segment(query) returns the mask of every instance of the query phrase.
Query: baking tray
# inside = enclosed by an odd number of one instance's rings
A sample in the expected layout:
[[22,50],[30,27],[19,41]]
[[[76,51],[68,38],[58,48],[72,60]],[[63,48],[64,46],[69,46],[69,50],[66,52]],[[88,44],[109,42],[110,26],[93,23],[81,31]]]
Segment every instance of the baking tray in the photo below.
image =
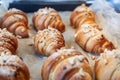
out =
[[13,7],[23,10],[25,12],[32,12],[36,11],[40,8],[46,7],[50,7],[56,9],[58,11],[72,11],[75,7],[84,3],[85,4],[88,6],[92,4],[94,1],[95,0],[13,0],[15,1],[11,2],[9,8],[15,8]]
[[[30,75],[31,79],[29,80],[42,80],[41,77],[41,68],[44,61],[47,57],[37,54],[34,49],[34,46],[30,44],[34,44],[34,37],[36,34],[36,32],[33,26],[32,21],[33,12],[31,13],[27,13],[27,14],[29,21],[30,26],[29,24],[30,31],[29,29],[30,35],[30,37],[28,38],[22,39],[18,39],[19,44],[18,47],[17,51],[17,55],[23,58],[23,60],[28,67],[30,72]],[[103,27],[103,31],[108,39],[114,43],[115,45],[116,43],[119,49],[120,47],[119,48],[120,42],[120,36],[119,38],[120,32],[120,27],[119,29],[120,23],[119,25],[120,18],[120,14],[118,14],[112,9],[114,8],[109,7],[109,5],[103,0],[104,1],[100,0],[96,0],[92,6],[90,6],[90,7],[95,13],[96,22],[101,26]],[[81,47],[76,43],[74,38],[75,30],[70,24],[69,17],[70,19],[71,11],[59,11],[60,16],[61,16],[64,23],[65,23],[66,29],[64,33],[63,34],[63,35],[65,39],[65,43],[67,48],[69,48],[73,47],[77,50],[83,53],[91,56],[93,54],[87,53],[81,49]],[[0,8],[0,15],[2,15],[8,10],[1,10],[3,9],[7,9],[3,7],[5,6],[1,7]],[[9,8],[11,8],[10,6]],[[17,8],[16,6],[15,8]],[[29,8],[31,8],[30,6]],[[102,6],[99,6],[100,5]],[[107,14],[108,13],[110,14]],[[118,17],[115,17],[116,16]]]

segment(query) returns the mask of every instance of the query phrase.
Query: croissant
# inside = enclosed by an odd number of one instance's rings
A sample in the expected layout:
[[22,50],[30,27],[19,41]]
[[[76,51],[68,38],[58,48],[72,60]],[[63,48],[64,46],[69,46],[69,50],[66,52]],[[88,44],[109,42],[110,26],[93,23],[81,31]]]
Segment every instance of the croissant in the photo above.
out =
[[101,30],[103,29],[95,22],[95,17],[93,12],[88,8],[84,5],[81,6],[78,6],[72,13],[70,18],[71,24],[77,28],[76,30],[75,37],[76,42],[86,51],[89,52],[96,54],[100,54],[101,53],[106,49],[110,50],[115,49],[114,45],[105,37]]
[[39,53],[43,55],[49,56],[50,55],[54,52],[55,52],[59,49],[65,46],[65,43],[64,38],[61,32],[56,29],[48,27],[50,28],[46,29],[45,29],[41,31],[38,31],[38,32],[34,39],[34,44],[35,50]]
[[50,26],[57,29],[62,32],[66,31],[65,30],[65,26],[64,23],[63,23],[61,18],[57,11],[55,9],[51,8],[43,8],[39,9],[36,13],[35,11],[32,21],[33,20],[34,25],[37,30],[42,30],[48,28],[48,26]]
[[2,17],[1,22],[1,28],[7,28],[7,30],[15,34],[16,35],[20,36],[20,37],[24,38],[29,36],[28,33],[28,21],[27,16],[23,11],[16,9],[12,8],[14,9],[11,9]]
[[74,9],[74,10],[71,14],[70,18],[71,26],[72,24],[74,28],[76,28],[80,26],[82,25],[80,24],[89,23],[95,23],[95,16],[93,12],[86,6],[84,5],[86,4],[82,4],[82,6],[79,6]]
[[75,37],[76,41],[85,51],[90,52],[96,54],[100,54],[101,53],[106,49],[111,50],[115,48],[111,42],[107,40],[103,33],[97,29],[93,27],[95,25],[88,24],[84,24],[80,26],[76,32]]
[[2,47],[0,47],[0,56],[3,55],[12,55],[12,53],[9,49]]
[[[6,29],[0,29],[0,47],[2,47],[2,48],[0,48],[0,52],[3,52],[4,50],[10,53],[15,54],[16,53],[16,50],[18,46],[18,41],[17,41],[17,38],[12,33],[8,32]],[[2,48],[4,48],[2,49]],[[3,49],[5,49],[3,50]]]
[[95,68],[96,79],[94,80],[120,80],[120,51],[118,50],[114,50],[112,51],[106,51],[102,54],[100,56],[96,61]]
[[87,58],[79,52],[73,49],[60,49],[62,50],[58,50],[58,52],[56,52],[50,56],[44,61],[41,72],[42,80],[93,80],[93,72],[89,64],[90,64]]
[[29,71],[27,67],[19,57],[15,55],[1,55],[0,58],[0,80],[30,80],[30,76]]

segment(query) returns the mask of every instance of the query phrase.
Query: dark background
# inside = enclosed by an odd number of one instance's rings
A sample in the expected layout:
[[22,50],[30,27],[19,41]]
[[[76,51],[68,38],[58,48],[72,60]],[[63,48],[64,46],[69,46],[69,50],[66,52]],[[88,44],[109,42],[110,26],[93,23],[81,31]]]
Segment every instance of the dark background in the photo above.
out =
[[[58,11],[72,11],[75,7],[84,3],[85,4],[88,6],[92,4],[94,1],[95,0],[14,0],[14,1],[10,3],[9,8],[15,8],[23,10],[25,12],[34,12],[38,10],[39,8],[50,7],[56,9]],[[118,12],[120,12],[120,0],[106,0],[110,5],[111,6]]]
[[75,7],[84,3],[88,6],[92,3],[93,3],[93,0],[87,0],[89,1],[87,4],[85,0],[15,0],[14,2],[10,3],[9,9],[10,8],[17,8],[23,10],[25,12],[32,12],[36,11],[40,8],[49,7],[56,9],[58,11],[72,11]]

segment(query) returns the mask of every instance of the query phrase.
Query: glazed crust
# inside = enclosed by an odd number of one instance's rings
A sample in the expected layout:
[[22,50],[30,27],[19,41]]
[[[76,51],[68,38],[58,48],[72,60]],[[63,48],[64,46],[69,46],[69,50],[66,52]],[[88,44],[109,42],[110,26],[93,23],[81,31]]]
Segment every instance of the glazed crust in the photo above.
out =
[[37,30],[41,30],[49,28],[47,27],[50,26],[57,29],[61,32],[64,32],[65,31],[65,27],[64,23],[63,23],[61,18],[57,11],[55,9],[51,8],[43,8],[39,9],[36,13],[35,11],[32,21],[33,20],[34,25]]
[[9,53],[9,50],[12,54],[16,54],[16,51],[18,47],[18,43],[17,39],[13,34],[9,32],[5,29],[0,29],[0,47],[1,47],[8,51]]
[[72,26],[78,29],[76,29],[75,38],[76,41],[85,51],[90,52],[95,54],[99,54],[101,53],[106,49],[110,50],[115,49],[114,45],[105,37],[101,30],[102,30],[102,26],[101,28],[95,21],[95,17],[93,12],[88,7],[83,4],[82,6],[79,6],[76,8],[75,9],[72,13],[70,19],[71,25],[74,25]]
[[63,49],[59,50],[58,52],[56,52],[46,59],[43,65],[41,71],[42,69],[41,77],[42,75],[42,80],[77,80],[75,79],[80,80],[92,80],[93,78],[93,73],[88,61],[88,59],[79,52],[73,49]]
[[34,39],[34,44],[35,50],[39,53],[43,55],[49,56],[50,55],[54,52],[55,52],[59,49],[65,46],[65,43],[64,38],[61,32],[56,29],[48,27],[50,28],[46,29],[42,30],[44,31],[38,31],[38,32]]
[[27,67],[20,58],[14,55],[1,55],[0,58],[0,80],[29,80],[30,78],[30,76],[29,71]]
[[119,73],[120,75],[120,70],[119,72],[120,68],[120,51],[118,50],[114,50],[112,51],[106,51],[102,54],[100,56],[96,61],[95,68],[96,79],[94,80],[119,80],[120,78]]
[[88,23],[95,22],[95,18],[94,14],[88,7],[83,4],[84,5],[76,7],[72,13],[71,14],[70,19],[71,25],[74,25],[72,26],[76,28],[80,26],[82,26],[80,25],[87,22]]
[[7,28],[7,30],[8,30],[16,35],[21,36],[23,38],[30,36],[28,34],[28,20],[26,15],[23,11],[16,9],[12,8],[14,9],[11,9],[2,17],[1,22],[1,28]]

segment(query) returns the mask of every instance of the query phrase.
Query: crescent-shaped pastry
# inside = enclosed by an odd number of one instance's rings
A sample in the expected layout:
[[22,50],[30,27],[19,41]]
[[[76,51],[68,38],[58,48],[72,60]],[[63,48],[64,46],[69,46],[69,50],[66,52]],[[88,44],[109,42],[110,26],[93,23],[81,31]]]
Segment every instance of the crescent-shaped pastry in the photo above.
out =
[[36,12],[34,13],[33,20],[34,25],[37,30],[41,30],[49,28],[47,27],[49,26],[57,29],[61,32],[64,32],[65,30],[65,26],[59,14],[55,9],[51,8],[41,8]]

